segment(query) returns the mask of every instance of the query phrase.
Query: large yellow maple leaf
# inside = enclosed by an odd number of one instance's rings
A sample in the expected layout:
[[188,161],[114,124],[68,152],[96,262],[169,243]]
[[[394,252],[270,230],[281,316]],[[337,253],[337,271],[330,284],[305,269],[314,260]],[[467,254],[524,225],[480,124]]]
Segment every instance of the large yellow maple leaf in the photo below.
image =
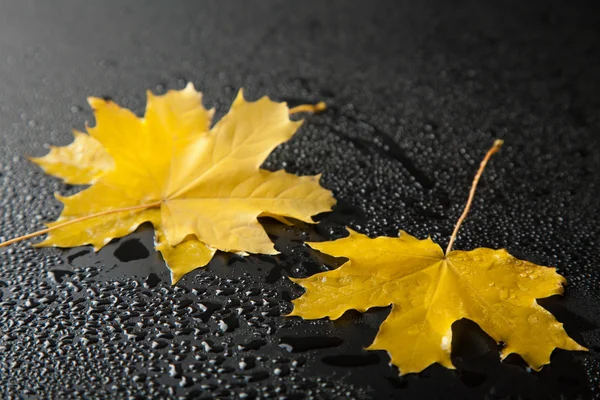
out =
[[[448,368],[454,368],[451,360],[452,324],[463,318],[472,320],[496,341],[506,343],[501,352],[501,358],[516,352],[536,371],[549,362],[553,349],[586,350],[570,338],[555,317],[537,303],[536,299],[562,294],[566,280],[553,269],[514,258],[505,249],[497,250],[481,248],[470,251],[450,251],[458,228],[466,215],[482,170],[493,150],[486,157],[475,180],[467,206],[456,228],[446,253],[430,239],[420,240],[402,231],[398,238],[386,237],[371,238],[350,230],[349,236],[332,242],[308,243],[312,248],[329,255],[349,259],[340,268],[293,281],[306,289],[306,293],[293,301],[294,309],[289,315],[310,319],[328,317],[334,321],[346,311],[353,309],[363,312],[373,307],[393,306],[368,350],[386,350],[402,374],[419,372],[436,362]],[[497,142],[494,152],[502,144]]]
[[255,102],[247,102],[240,91],[229,112],[211,130],[210,126],[213,113],[202,106],[201,96],[190,83],[185,89],[157,96],[149,92],[145,117],[140,118],[111,101],[94,98],[88,99],[96,117],[96,127],[86,127],[89,135],[75,131],[75,140],[68,146],[53,149],[44,157],[32,159],[47,172],[75,184],[92,184],[89,188],[69,197],[56,196],[65,206],[58,220],[48,225],[48,236],[39,246],[72,247],[91,243],[97,251],[112,239],[128,235],[144,222],[151,221],[156,231],[156,247],[162,254],[172,273],[173,284],[189,271],[207,264],[216,250],[249,253],[276,254],[274,246],[257,220],[259,216],[289,217],[313,223],[311,216],[330,210],[335,201],[330,192],[319,185],[319,176],[297,176],[283,171],[269,172],[259,167],[275,147],[291,138],[303,121],[290,121],[290,111],[285,103],[276,103],[264,97]]

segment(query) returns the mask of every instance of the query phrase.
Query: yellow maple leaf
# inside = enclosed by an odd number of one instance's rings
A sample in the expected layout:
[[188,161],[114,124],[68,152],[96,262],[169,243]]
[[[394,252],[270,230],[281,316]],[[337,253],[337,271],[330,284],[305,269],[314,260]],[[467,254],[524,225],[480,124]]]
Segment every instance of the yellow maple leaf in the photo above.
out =
[[363,312],[372,307],[393,306],[390,314],[382,324],[374,341],[366,350],[386,350],[402,374],[419,372],[436,362],[448,368],[454,368],[451,361],[452,323],[463,318],[472,320],[496,341],[506,343],[501,352],[501,358],[516,352],[536,371],[549,362],[553,349],[586,350],[570,338],[555,317],[537,303],[536,299],[563,293],[563,284],[567,281],[553,269],[517,259],[503,249],[499,250],[480,248],[470,251],[451,251],[456,234],[470,206],[478,180],[490,156],[499,149],[501,142],[497,142],[486,156],[475,179],[467,205],[456,227],[446,253],[430,239],[420,240],[402,231],[398,238],[380,237],[373,239],[351,230],[348,237],[330,242],[308,243],[312,248],[329,255],[349,258],[340,268],[293,281],[306,289],[306,293],[293,301],[294,309],[289,315],[310,319],[328,317],[334,321],[348,310],[353,309]]
[[111,101],[94,98],[88,99],[96,118],[96,127],[87,127],[88,135],[77,132],[73,143],[65,147],[52,149],[48,156],[32,159],[47,172],[72,183],[93,185],[70,197],[56,196],[65,206],[58,220],[48,225],[48,229],[24,236],[28,237],[47,232],[49,237],[37,245],[67,247],[92,244],[97,251],[112,239],[128,235],[144,222],[152,222],[156,231],[156,247],[162,254],[172,273],[173,284],[189,271],[207,264],[216,250],[268,254],[278,253],[256,218],[263,215],[273,216],[283,220],[287,217],[313,223],[311,216],[329,210],[335,202],[330,192],[319,185],[319,176],[297,176],[283,171],[269,172],[259,167],[275,147],[291,138],[303,121],[290,121],[289,115],[296,112],[321,110],[324,105],[302,106],[289,110],[285,103],[276,103],[264,97],[255,102],[247,102],[240,91],[229,112],[211,130],[210,126],[213,113],[202,106],[200,95],[190,83],[185,89],[157,96],[149,92],[145,117],[140,118]]

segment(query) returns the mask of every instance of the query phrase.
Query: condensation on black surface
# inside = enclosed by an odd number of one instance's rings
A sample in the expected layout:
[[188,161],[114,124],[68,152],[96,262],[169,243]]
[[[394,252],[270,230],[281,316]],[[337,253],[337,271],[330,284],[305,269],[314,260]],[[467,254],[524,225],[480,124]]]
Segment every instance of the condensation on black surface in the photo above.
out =
[[[2,215],[0,235],[7,238],[36,230],[61,212],[53,193],[71,194],[79,190],[46,176],[25,157],[44,154],[46,144],[68,144],[70,129],[93,119],[84,99],[87,95],[106,96],[142,114],[146,88],[161,93],[191,81],[205,93],[205,103],[224,115],[239,86],[253,99],[266,94],[293,104],[325,100],[330,110],[308,118],[296,137],[276,149],[263,166],[303,174],[323,173],[322,182],[340,201],[333,213],[321,215],[319,225],[289,228],[268,220],[262,221],[282,255],[241,257],[219,253],[207,268],[192,273],[172,288],[165,265],[152,248],[152,228],[146,225],[129,237],[113,242],[97,253],[86,247],[64,250],[30,248],[26,242],[0,250],[0,388],[4,397],[101,398],[389,398],[593,398],[600,386],[599,221],[600,118],[598,24],[590,10],[543,2],[506,6],[437,2],[319,2],[187,3],[95,3],[63,1],[53,2],[0,2],[0,174]],[[499,362],[497,345],[468,320],[453,324],[454,372],[434,365],[420,374],[400,377],[384,352],[364,352],[389,309],[346,313],[339,321],[305,321],[283,317],[302,290],[286,280],[338,267],[341,261],[310,251],[301,242],[342,237],[345,224],[370,235],[396,235],[399,229],[445,244],[464,203],[472,176],[483,154],[498,136],[507,143],[485,172],[472,212],[457,241],[457,248],[506,247],[514,256],[557,268],[569,281],[565,296],[540,301],[564,323],[569,334],[591,349],[589,354],[555,351],[551,364],[538,373],[529,371],[518,356]]]

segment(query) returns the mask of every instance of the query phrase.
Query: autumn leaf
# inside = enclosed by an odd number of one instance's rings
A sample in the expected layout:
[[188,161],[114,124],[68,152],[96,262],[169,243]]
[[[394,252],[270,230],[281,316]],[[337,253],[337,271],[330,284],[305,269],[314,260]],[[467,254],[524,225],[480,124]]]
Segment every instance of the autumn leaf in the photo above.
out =
[[448,368],[454,368],[451,360],[452,324],[464,317],[478,324],[492,339],[506,344],[501,351],[501,359],[516,352],[535,370],[550,362],[550,355],[555,348],[570,350],[587,350],[570,338],[554,316],[538,304],[536,299],[563,293],[563,284],[567,281],[553,269],[514,258],[504,249],[497,250],[481,248],[470,251],[451,250],[457,232],[468,211],[481,173],[490,156],[501,147],[498,141],[486,156],[475,179],[467,205],[456,227],[446,253],[429,238],[420,240],[401,230],[399,238],[385,237],[370,238],[349,229],[349,236],[332,242],[308,243],[312,248],[335,257],[344,257],[348,259],[340,268],[293,281],[306,289],[306,293],[293,301],[294,309],[290,316],[299,316],[305,319],[329,318],[335,320],[348,310],[354,309],[363,312],[373,307],[393,306],[368,350],[386,350],[402,374],[419,372],[436,362]]
[[171,270],[173,284],[189,271],[207,264],[216,250],[246,253],[278,254],[258,220],[258,216],[267,215],[282,219],[288,217],[307,222],[314,222],[310,216],[330,210],[335,201],[330,192],[319,185],[319,176],[298,176],[282,171],[270,172],[259,168],[275,147],[291,138],[303,121],[291,121],[289,115],[297,112],[322,110],[323,105],[297,107],[291,110],[283,103],[276,103],[264,97],[255,102],[247,102],[240,91],[228,114],[210,129],[213,113],[202,106],[200,95],[190,83],[185,89],[157,96],[149,92],[145,116],[140,118],[111,101],[95,98],[88,100],[95,113],[96,126],[87,128],[89,135],[77,131],[72,144],[51,150],[47,156],[32,159],[48,173],[59,177],[70,183],[92,185],[76,194],[68,197],[56,196],[65,206],[58,220],[48,225],[48,229],[0,244],[4,245],[47,232],[47,237],[39,246],[73,247],[90,243],[97,251],[114,238],[125,236],[145,222],[151,222],[156,230],[156,245]]

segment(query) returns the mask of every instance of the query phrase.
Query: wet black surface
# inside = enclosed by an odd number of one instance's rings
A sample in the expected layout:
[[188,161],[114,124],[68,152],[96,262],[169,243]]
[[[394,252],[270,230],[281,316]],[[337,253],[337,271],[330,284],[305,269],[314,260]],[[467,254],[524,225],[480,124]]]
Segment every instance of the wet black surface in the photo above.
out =
[[[307,2],[263,1],[241,2],[84,2],[0,1],[0,134],[1,236],[7,238],[33,231],[59,214],[60,206],[51,194],[78,191],[42,174],[25,156],[45,154],[46,144],[67,144],[70,130],[92,120],[85,96],[107,96],[141,114],[147,88],[159,93],[193,82],[205,93],[205,102],[223,114],[240,86],[254,99],[265,94],[292,104],[325,100],[331,109],[309,119],[292,140],[276,149],[263,166],[303,174],[323,173],[322,183],[333,191],[340,204],[316,226],[287,227],[264,221],[282,255],[241,257],[219,253],[206,269],[194,272],[173,288],[161,258],[152,249],[152,230],[147,226],[95,253],[87,247],[65,250],[32,248],[25,242],[0,251],[0,392],[4,398],[379,398],[594,398],[600,385],[600,256],[598,249],[600,194],[599,18],[588,3],[529,2],[497,5],[475,2]],[[507,144],[486,171],[470,216],[456,244],[457,248],[505,247],[516,256],[540,264],[557,266],[570,282],[564,297],[543,300],[576,340],[592,349],[589,354],[555,351],[551,364],[538,373],[529,371],[518,356],[498,362],[498,346],[469,321],[455,322],[453,341],[455,372],[434,365],[418,375],[400,377],[384,352],[364,352],[389,310],[385,308],[364,313],[348,312],[339,321],[304,321],[282,317],[301,290],[286,280],[335,267],[340,261],[311,252],[301,242],[341,237],[344,224],[371,235],[395,235],[400,227],[421,238],[429,234],[444,246],[461,211],[475,169],[486,149],[500,136]]]

